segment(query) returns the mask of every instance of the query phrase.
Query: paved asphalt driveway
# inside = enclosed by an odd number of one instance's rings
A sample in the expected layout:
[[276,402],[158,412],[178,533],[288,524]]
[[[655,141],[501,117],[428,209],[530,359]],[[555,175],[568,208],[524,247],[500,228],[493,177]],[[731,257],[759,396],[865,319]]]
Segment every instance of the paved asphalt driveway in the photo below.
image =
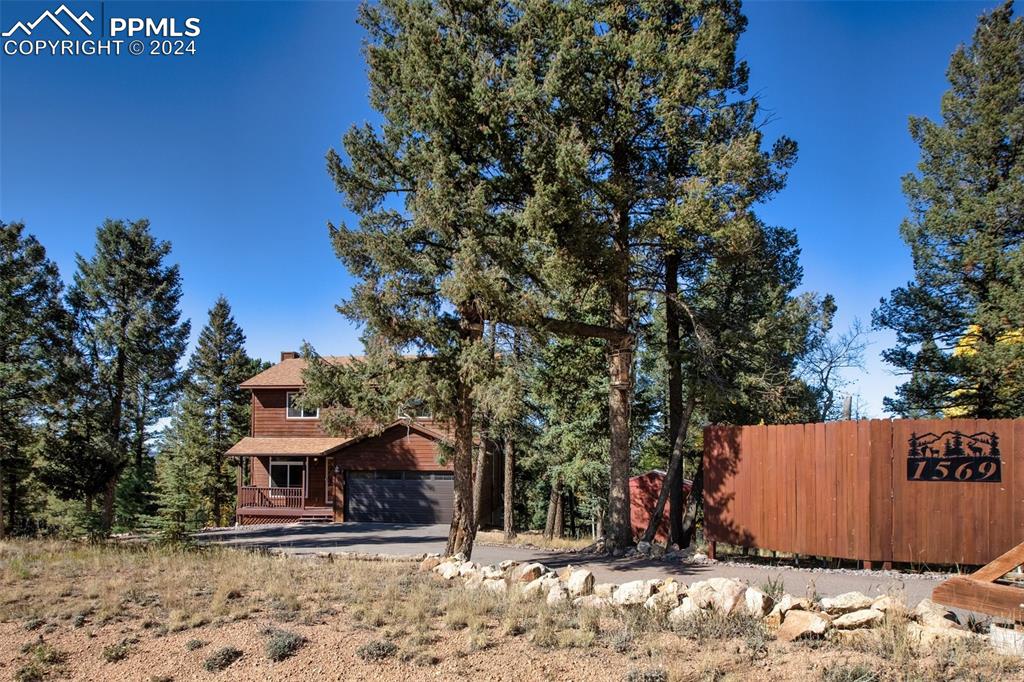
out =
[[[892,590],[901,590],[910,606],[927,597],[942,578],[886,571],[802,569],[734,563],[726,561],[705,565],[623,558],[616,559],[601,555],[550,551],[526,548],[476,545],[471,559],[482,564],[495,564],[505,559],[520,561],[537,561],[556,569],[569,564],[586,567],[593,571],[598,582],[625,582],[631,580],[673,576],[685,584],[712,577],[729,577],[742,579],[756,586],[772,580],[782,580],[787,592],[800,597],[813,590],[824,597],[851,591],[859,591],[868,595],[880,595]],[[203,532],[199,541],[223,544],[230,547],[274,549],[289,554],[347,553],[403,555],[443,552],[449,526],[365,523],[352,522],[336,524],[299,524],[251,526]]]

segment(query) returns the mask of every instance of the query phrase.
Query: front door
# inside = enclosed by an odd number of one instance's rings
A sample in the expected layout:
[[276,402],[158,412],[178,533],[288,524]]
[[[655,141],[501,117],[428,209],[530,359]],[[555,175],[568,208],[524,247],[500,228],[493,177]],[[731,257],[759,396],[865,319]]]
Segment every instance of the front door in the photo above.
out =
[[341,478],[335,470],[334,457],[328,457],[325,459],[326,475],[326,482],[325,489],[327,496],[326,504],[333,508],[333,521],[340,522],[344,521],[344,507],[342,495],[342,491],[340,490]]

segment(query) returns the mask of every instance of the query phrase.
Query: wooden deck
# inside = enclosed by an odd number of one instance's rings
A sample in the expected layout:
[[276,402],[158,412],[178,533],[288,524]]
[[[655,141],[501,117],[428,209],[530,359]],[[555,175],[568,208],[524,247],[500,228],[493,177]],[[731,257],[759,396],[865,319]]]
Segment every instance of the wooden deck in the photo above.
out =
[[238,504],[236,508],[236,516],[240,525],[248,525],[258,523],[269,523],[299,521],[334,521],[334,511],[331,506],[306,504],[302,488],[265,487],[261,486],[239,486],[238,491]]

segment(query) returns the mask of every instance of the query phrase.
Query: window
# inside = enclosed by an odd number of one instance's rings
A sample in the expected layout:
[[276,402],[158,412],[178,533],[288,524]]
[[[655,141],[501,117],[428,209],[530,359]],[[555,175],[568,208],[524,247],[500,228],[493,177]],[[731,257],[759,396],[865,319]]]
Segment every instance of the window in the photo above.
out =
[[429,420],[432,416],[430,409],[426,402],[421,399],[414,399],[406,404],[405,409],[405,413],[416,419],[425,419]]
[[297,392],[287,392],[287,418],[292,419],[317,419],[319,415],[319,409],[312,410],[298,407],[295,403],[296,397],[300,394]]
[[286,487],[297,488],[302,488],[304,483],[305,460],[299,459],[276,459],[272,458],[270,461],[270,488],[282,488]]

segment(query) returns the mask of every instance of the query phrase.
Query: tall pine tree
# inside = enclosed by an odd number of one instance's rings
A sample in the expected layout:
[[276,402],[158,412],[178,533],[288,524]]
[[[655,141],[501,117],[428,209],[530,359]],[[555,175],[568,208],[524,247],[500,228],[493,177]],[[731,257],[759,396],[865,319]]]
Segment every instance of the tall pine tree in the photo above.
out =
[[227,301],[222,295],[209,311],[208,321],[199,334],[196,348],[189,361],[184,392],[158,456],[158,466],[162,524],[172,537],[202,525],[223,525],[229,521],[234,509],[235,481],[234,468],[223,454],[237,441],[248,433],[251,407],[249,396],[239,385],[262,368],[262,364],[248,356],[245,350],[245,335],[234,319]]
[[68,324],[60,298],[62,287],[56,265],[46,257],[45,250],[35,237],[25,233],[24,224],[0,222],[0,357],[0,539],[10,530],[16,530],[26,511],[21,503],[31,469],[34,452],[42,436],[38,426],[46,414],[54,379],[65,357],[60,346]]
[[940,122],[918,117],[910,118],[910,133],[922,152],[918,175],[907,175],[902,182],[912,212],[900,227],[903,240],[911,247],[915,279],[892,292],[874,313],[875,326],[895,329],[898,345],[883,352],[883,359],[911,378],[885,401],[886,409],[899,415],[934,414],[980,418],[1017,417],[1024,413],[1024,180],[1024,18],[1013,16],[1013,2],[980,17],[971,45],[962,46],[953,54],[947,74],[951,87],[942,98]]
[[114,524],[118,487],[126,468],[133,465],[133,485],[126,490],[133,499],[123,501],[122,506],[137,507],[139,497],[149,497],[153,481],[143,477],[148,469],[150,427],[167,414],[181,382],[177,364],[184,351],[190,328],[189,322],[180,320],[181,279],[178,266],[164,263],[171,251],[171,243],[155,239],[146,220],[133,221],[107,220],[97,231],[96,251],[90,260],[78,255],[78,268],[68,295],[69,306],[75,317],[77,346],[84,378],[72,399],[84,403],[91,413],[88,426],[78,428],[76,436],[96,459],[92,466],[103,474],[101,530],[108,534]]

